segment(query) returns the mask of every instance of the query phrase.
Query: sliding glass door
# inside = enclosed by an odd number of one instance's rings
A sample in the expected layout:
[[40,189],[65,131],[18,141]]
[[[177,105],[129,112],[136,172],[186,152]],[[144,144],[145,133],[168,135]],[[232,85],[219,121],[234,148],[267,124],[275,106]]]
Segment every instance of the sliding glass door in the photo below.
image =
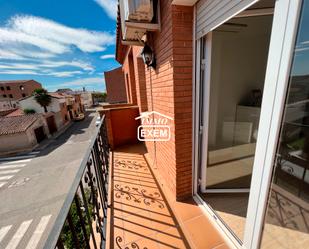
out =
[[[202,59],[204,68],[203,75],[200,82],[203,86],[203,140],[201,152],[202,158],[200,175],[201,179],[200,194],[206,202],[241,243],[243,239],[254,159],[258,132],[265,76],[272,25],[273,16],[269,11],[266,15],[261,11],[257,16],[245,15],[237,16],[227,21],[215,29],[202,40],[204,50]],[[264,7],[269,7],[270,1]]]
[[[309,19],[303,13],[297,41],[291,76],[286,75],[291,62],[291,48],[294,41],[299,11],[300,1],[284,0],[271,1],[262,0],[215,28],[198,42],[203,42],[203,57],[199,57],[204,68],[198,82],[203,85],[199,98],[203,98],[203,115],[198,115],[202,122],[202,127],[199,131],[199,186],[199,195],[205,202],[215,221],[238,246],[244,244],[244,248],[255,249],[261,247],[261,235],[264,227],[262,248],[270,248],[272,244],[276,248],[295,248],[284,240],[293,241],[292,237],[299,238],[298,243],[306,248],[308,241],[308,229],[309,171],[307,157],[309,153],[306,138],[309,133],[306,131],[309,93],[306,93],[309,83],[307,54],[308,34],[302,23],[309,23]],[[283,103],[287,95],[283,124],[279,125],[281,119]],[[308,0],[304,0],[302,13],[306,12],[306,4]],[[288,95],[285,88],[289,79]],[[284,201],[283,192],[290,202]],[[267,202],[267,211],[265,221],[264,216]],[[271,189],[269,186],[272,174]],[[277,235],[282,231],[282,236]]]

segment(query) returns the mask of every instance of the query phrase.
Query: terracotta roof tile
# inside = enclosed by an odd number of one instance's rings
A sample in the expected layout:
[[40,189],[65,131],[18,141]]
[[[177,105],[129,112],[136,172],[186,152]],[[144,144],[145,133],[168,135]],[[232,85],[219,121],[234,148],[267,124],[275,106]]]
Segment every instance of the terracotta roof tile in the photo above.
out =
[[0,83],[1,84],[16,83],[24,83],[32,80],[30,79],[26,80],[1,80]]
[[25,131],[42,115],[38,114],[28,114],[30,115],[25,115],[9,117],[0,117],[0,135],[4,135],[11,134],[20,133]]
[[1,110],[0,113],[0,117],[6,116],[11,113],[17,110],[17,108],[8,108],[10,109]]
[[23,110],[19,109],[15,109],[15,110],[5,116],[8,117],[17,116],[24,115],[24,114]]

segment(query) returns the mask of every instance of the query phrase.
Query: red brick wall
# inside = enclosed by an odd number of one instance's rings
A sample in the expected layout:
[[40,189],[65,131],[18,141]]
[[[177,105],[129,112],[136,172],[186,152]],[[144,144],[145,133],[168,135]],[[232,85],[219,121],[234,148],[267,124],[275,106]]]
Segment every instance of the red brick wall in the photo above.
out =
[[112,103],[118,103],[127,102],[127,98],[125,82],[124,74],[122,68],[123,67],[119,67],[110,71],[104,72],[105,80],[107,95],[107,102]]
[[133,104],[137,104],[136,86],[135,79],[135,74],[133,58],[132,49],[130,48],[124,60],[123,66],[123,70],[125,77],[126,90],[127,94],[128,103]]
[[173,6],[172,16],[173,24],[172,28],[173,32],[173,63],[172,63],[174,74],[174,100],[175,122],[176,157],[176,166],[177,164],[176,178],[177,196],[184,196],[191,195],[192,191],[192,110],[192,83],[193,45],[193,7]]
[[[173,58],[172,43],[172,23],[171,19],[172,15],[171,1],[161,1],[161,32],[155,33],[149,33],[149,44],[154,51],[156,57],[157,65],[156,70],[150,68],[146,69],[146,83],[148,106],[149,111],[156,111],[169,116],[174,119],[174,102],[173,79],[173,73],[172,62]],[[175,134],[175,130],[174,121],[170,122],[171,132],[171,139],[167,142],[146,142],[146,146],[151,159],[155,164],[168,187],[175,197],[177,193],[176,188],[176,157]]]
[[[146,143],[147,148],[155,161],[160,172],[169,186],[170,190],[174,193],[177,198],[181,198],[191,195],[192,191],[192,87],[192,47],[193,7],[188,7],[171,5],[171,0],[161,1],[161,32],[155,34],[149,39],[156,56],[157,64],[156,70],[150,69],[146,70],[148,109],[157,111],[173,118],[171,130],[172,136],[170,142],[166,142]],[[154,146],[156,146],[156,154],[154,151]]]
[[[157,65],[156,69],[148,68],[145,69],[145,87],[146,91],[143,92],[143,76],[142,67],[138,67],[137,48],[133,48],[135,72],[134,85],[136,81],[136,87],[132,87],[132,82],[128,82],[131,86],[132,96],[137,96],[137,102],[140,107],[140,111],[144,109],[144,102],[147,98],[147,107],[148,111],[156,111],[169,116],[174,120],[170,122],[171,132],[171,137],[170,141],[164,142],[145,142],[151,160],[158,169],[161,176],[175,197],[179,198],[183,198],[192,194],[192,62],[193,52],[192,48],[193,30],[193,7],[177,6],[171,4],[173,0],[163,0],[160,2],[161,8],[161,32],[148,33],[148,43],[154,51],[156,58]],[[132,73],[132,67],[129,71],[129,58],[127,54],[123,65],[124,71]]]
[[[33,80],[30,80],[26,82],[17,82],[19,81],[7,83],[1,83],[0,81],[0,99],[5,100],[18,100],[24,97],[28,96],[32,94],[34,90],[38,88],[42,88],[42,85],[39,83]],[[24,90],[21,89],[21,85],[24,89]],[[8,86],[10,89],[9,91],[7,88]],[[10,93],[12,96],[12,98],[10,98]]]
[[136,89],[137,103],[139,107],[140,112],[144,112],[148,110],[147,94],[146,89],[146,80],[145,69],[145,65],[140,55],[142,47],[138,47],[136,46],[132,48],[133,60],[135,77],[136,85]]

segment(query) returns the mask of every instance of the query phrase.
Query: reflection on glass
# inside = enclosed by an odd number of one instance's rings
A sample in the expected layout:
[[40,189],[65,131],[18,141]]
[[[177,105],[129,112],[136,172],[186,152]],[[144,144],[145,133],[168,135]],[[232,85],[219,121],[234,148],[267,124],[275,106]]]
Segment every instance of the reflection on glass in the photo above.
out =
[[308,27],[309,21],[309,0],[304,0],[300,20],[299,27],[290,78],[281,130],[274,168],[273,176],[266,215],[263,235],[261,245],[262,248],[283,248],[287,249],[298,248],[309,248],[309,65],[309,31]]
[[272,15],[263,16],[240,18],[234,18],[219,27],[213,32],[212,39],[212,51],[211,72],[210,95],[209,129],[208,136],[208,159],[206,179],[206,184],[208,189],[249,189],[250,185],[259,123],[262,97],[272,22]]
[[243,239],[252,171],[257,137],[265,75],[273,15],[268,15],[239,18],[233,18],[217,28],[212,32],[210,86],[208,134],[208,149],[206,177],[206,192],[203,196],[208,204],[213,208],[220,218],[241,241]]

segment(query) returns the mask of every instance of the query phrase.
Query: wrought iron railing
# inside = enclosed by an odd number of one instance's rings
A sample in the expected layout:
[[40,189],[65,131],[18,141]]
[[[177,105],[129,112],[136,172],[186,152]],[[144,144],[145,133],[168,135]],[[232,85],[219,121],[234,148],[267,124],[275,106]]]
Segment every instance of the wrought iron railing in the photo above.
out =
[[109,159],[109,148],[106,129],[105,118],[103,117],[91,142],[74,182],[63,206],[61,213],[57,218],[56,222],[48,238],[44,248],[71,249],[98,248],[105,248],[108,198],[108,181]]

